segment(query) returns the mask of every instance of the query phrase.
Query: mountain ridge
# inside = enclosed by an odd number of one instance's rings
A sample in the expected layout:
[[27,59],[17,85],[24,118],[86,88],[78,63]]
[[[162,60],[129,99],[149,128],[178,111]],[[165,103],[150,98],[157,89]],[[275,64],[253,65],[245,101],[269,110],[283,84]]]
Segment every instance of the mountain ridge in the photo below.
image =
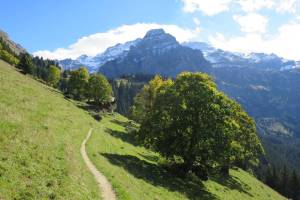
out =
[[[257,68],[263,70],[273,70],[278,71],[289,70],[297,68],[300,68],[300,61],[290,60],[285,59],[274,54],[258,53],[254,52],[245,54],[247,53],[232,52],[219,49],[213,47],[207,43],[203,42],[182,42],[184,43],[174,45],[176,46],[180,45],[191,48],[197,50],[201,50],[205,59],[210,62],[212,67],[252,67]],[[138,39],[131,41],[126,42],[122,44],[117,44],[113,46],[108,48],[102,53],[100,53],[95,56],[90,56],[82,55],[75,59],[64,59],[59,61],[60,65],[65,69],[76,69],[82,66],[86,66],[90,72],[96,72],[100,70],[100,68],[108,62],[121,58],[124,58],[127,54],[131,47],[134,47],[143,39],[139,38]],[[174,39],[177,40],[171,35],[165,33],[163,29],[152,29],[147,32],[144,38],[147,38],[151,40],[155,41],[156,37],[161,40],[165,40],[164,44],[167,46],[158,45],[167,49],[173,46],[168,46],[168,42],[174,42]],[[170,36],[174,38],[170,39]],[[167,43],[166,41],[169,39]]]

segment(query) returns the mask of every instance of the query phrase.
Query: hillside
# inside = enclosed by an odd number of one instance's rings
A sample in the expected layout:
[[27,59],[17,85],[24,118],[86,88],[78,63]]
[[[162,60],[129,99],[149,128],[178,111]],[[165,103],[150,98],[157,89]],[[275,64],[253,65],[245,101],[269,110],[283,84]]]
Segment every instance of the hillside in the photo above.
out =
[[88,154],[99,170],[104,173],[112,184],[117,194],[119,199],[244,199],[255,199],[260,200],[273,199],[285,199],[250,175],[242,170],[231,170],[231,176],[226,179],[219,177],[214,177],[205,182],[201,182],[192,176],[184,179],[173,176],[158,164],[162,160],[157,154],[136,145],[130,134],[126,133],[126,128],[129,124],[127,119],[117,114],[105,116],[99,124],[83,110],[77,107],[74,102],[65,100],[59,92],[17,72],[14,68],[0,61],[0,127],[1,131],[0,140],[0,199],[99,199],[98,187],[86,168],[79,153],[80,145],[88,131],[93,126],[94,131],[87,145]]
[[18,55],[22,53],[26,53],[26,50],[20,45],[16,43],[9,38],[8,34],[3,31],[0,28],[0,39],[4,41],[15,54]]
[[71,102],[65,100],[59,92],[40,83],[27,76],[23,75],[10,66],[0,60],[0,151],[0,200],[23,199],[97,199],[99,195],[93,178],[88,171],[79,153],[80,145],[87,132],[94,122],[92,118],[83,111],[79,109]]

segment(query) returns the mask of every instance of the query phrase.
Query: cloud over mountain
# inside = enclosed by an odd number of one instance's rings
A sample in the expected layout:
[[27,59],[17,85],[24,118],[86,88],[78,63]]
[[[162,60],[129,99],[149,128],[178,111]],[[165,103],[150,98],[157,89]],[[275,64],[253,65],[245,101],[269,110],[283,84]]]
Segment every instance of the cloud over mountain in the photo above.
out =
[[59,48],[52,51],[46,50],[42,50],[32,53],[36,56],[40,56],[46,58],[57,59],[72,58],[76,58],[82,55],[94,56],[105,51],[107,48],[112,46],[118,43],[124,43],[128,41],[143,37],[148,30],[152,29],[163,28],[166,32],[171,34],[175,36],[179,42],[188,41],[198,36],[197,35],[200,30],[196,30],[185,28],[180,27],[176,25],[171,25],[151,23],[138,23],[131,25],[123,25],[114,29],[109,30],[105,32],[96,33],[91,35],[85,36],[79,39],[74,43],[65,48]]

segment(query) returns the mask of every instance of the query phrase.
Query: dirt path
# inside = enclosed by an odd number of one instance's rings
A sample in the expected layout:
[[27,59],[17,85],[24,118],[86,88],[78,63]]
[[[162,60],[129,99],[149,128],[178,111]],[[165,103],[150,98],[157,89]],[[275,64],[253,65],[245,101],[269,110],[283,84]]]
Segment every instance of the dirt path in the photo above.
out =
[[86,152],[86,143],[90,137],[92,132],[92,129],[90,129],[84,141],[82,142],[80,151],[83,158],[89,170],[94,176],[99,186],[99,188],[101,192],[102,200],[116,200],[116,196],[113,190],[111,185],[103,174],[97,170],[97,169],[91,161],[88,156]]

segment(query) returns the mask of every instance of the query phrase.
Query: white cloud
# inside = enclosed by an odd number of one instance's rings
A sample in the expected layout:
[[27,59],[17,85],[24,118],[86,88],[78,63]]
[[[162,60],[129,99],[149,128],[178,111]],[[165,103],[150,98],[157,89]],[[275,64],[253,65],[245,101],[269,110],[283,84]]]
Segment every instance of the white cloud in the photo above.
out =
[[223,34],[219,33],[209,38],[210,43],[215,47],[230,51],[235,51],[248,53],[255,52],[274,53],[285,58],[289,59],[300,60],[300,40],[299,36],[300,30],[300,21],[293,21],[280,27],[275,35],[271,36],[264,36],[260,34],[254,33],[248,33],[243,36],[226,38]]
[[206,15],[211,16],[218,14],[225,11],[229,10],[229,6],[231,2],[231,0],[180,0],[182,1],[184,5],[183,10],[186,12],[192,13],[196,11],[200,11]]
[[257,11],[263,8],[272,8],[274,5],[274,1],[272,0],[238,0],[238,2],[243,10],[246,12],[252,12]]
[[296,0],[280,0],[278,3],[278,5],[276,9],[279,13],[283,13],[287,12],[292,13],[296,13],[296,2],[297,4]]
[[233,18],[240,26],[242,32],[251,33],[262,33],[266,32],[266,28],[268,23],[268,18],[259,14],[254,13],[250,13],[248,14],[243,16],[239,15],[234,15]]
[[102,32],[83,37],[79,39],[73,44],[72,44],[66,48],[59,48],[53,51],[46,50],[42,50],[32,53],[36,56],[42,56],[40,57],[55,59],[76,58],[81,55],[85,54],[89,56],[94,56],[104,51],[108,48],[118,43],[122,43],[143,37],[147,31],[151,29],[162,28],[168,33],[172,34],[180,42],[188,41],[196,37],[199,31],[198,29],[194,30],[189,29],[180,27],[175,25],[166,25],[151,23],[139,23],[131,25],[124,25],[106,32]]

